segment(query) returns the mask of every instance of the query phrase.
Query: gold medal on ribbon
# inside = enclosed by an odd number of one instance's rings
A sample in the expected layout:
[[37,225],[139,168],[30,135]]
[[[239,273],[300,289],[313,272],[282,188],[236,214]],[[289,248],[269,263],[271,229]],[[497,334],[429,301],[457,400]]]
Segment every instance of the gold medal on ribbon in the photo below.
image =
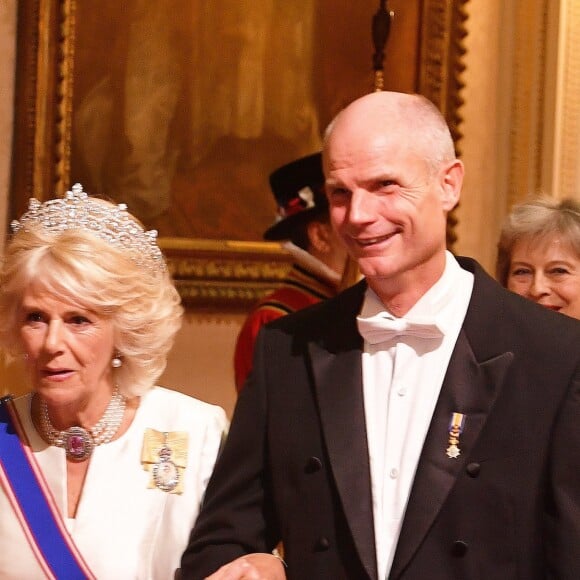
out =
[[446,451],[447,456],[454,459],[458,458],[461,453],[459,446],[460,435],[462,434],[465,422],[466,416],[465,414],[454,412],[452,414],[448,429],[449,435],[448,441],[449,445]]
[[182,494],[183,490],[183,473],[187,463],[188,439],[187,432],[182,431],[174,432],[161,432],[147,427],[145,433],[141,461],[145,470],[149,471],[151,475],[148,485],[149,488],[157,488],[168,493]]

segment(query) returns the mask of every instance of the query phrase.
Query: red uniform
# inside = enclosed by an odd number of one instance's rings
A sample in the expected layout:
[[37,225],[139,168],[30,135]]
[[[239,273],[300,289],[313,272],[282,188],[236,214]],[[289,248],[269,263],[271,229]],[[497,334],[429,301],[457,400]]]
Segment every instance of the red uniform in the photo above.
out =
[[254,345],[257,336],[260,329],[264,324],[333,296],[337,293],[336,283],[332,282],[310,272],[295,263],[281,286],[272,293],[264,297],[246,319],[238,336],[234,356],[234,364],[236,388],[239,393],[251,369]]
[[324,190],[324,178],[321,151],[293,161],[275,170],[269,177],[270,184],[278,209],[278,216],[273,225],[268,228],[264,234],[264,239],[271,241],[286,241],[285,246],[293,256],[294,262],[293,266],[279,288],[262,299],[246,319],[238,336],[234,356],[234,365],[236,390],[240,392],[251,369],[255,342],[260,329],[266,323],[319,302],[336,294],[339,282],[338,275],[302,247],[303,244],[294,245],[292,237],[312,220],[320,221],[325,214],[327,222],[328,206]]

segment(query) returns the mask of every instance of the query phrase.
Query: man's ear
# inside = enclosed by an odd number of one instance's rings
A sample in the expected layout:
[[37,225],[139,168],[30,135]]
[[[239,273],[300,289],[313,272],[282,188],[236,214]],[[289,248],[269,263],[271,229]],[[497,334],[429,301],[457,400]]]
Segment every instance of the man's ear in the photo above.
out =
[[462,187],[464,172],[464,166],[461,160],[455,159],[446,166],[443,170],[441,179],[442,193],[442,201],[443,209],[448,212],[452,210],[459,202]]
[[307,233],[310,243],[311,253],[321,255],[328,254],[332,249],[332,245],[331,228],[330,224],[315,220],[308,222],[307,229]]

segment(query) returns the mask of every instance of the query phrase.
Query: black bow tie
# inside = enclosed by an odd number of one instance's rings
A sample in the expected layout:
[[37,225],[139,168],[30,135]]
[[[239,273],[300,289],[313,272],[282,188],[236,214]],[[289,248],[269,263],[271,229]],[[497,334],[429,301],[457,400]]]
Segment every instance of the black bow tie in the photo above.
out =
[[443,334],[440,328],[433,319],[411,321],[404,318],[393,319],[388,317],[385,313],[381,313],[369,318],[357,317],[357,323],[358,329],[363,338],[371,344],[375,344],[387,341],[400,336],[412,336],[429,339],[432,338],[441,338]]

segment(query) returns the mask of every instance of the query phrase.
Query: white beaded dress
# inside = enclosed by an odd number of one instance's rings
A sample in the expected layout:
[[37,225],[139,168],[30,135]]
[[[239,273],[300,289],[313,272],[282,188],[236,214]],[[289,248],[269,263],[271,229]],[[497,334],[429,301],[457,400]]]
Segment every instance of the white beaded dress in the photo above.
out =
[[[226,414],[221,408],[161,387],[155,387],[143,396],[130,428],[118,439],[94,448],[75,518],[65,518],[66,525],[87,564],[99,580],[172,579],[198,513],[201,500],[227,427]],[[187,432],[188,445],[187,462],[182,478],[183,494],[170,493],[149,485],[152,480],[151,472],[143,468],[142,453],[145,432],[147,428],[162,432]],[[0,579],[36,580],[44,577],[4,491],[0,487]],[[65,453],[62,448],[47,445],[35,430],[30,417],[30,394],[15,400],[15,404],[37,461],[61,512],[66,514],[66,468]]]

